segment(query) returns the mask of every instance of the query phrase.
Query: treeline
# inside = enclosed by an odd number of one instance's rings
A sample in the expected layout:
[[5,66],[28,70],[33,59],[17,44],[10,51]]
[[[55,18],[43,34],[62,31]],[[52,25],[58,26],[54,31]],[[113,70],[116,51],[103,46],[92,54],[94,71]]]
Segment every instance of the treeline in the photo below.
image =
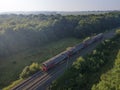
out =
[[[113,68],[106,73],[101,75],[103,76],[100,77],[100,81],[97,85],[93,85],[92,90],[120,90],[120,49],[117,55],[117,59],[116,57],[115,62]],[[120,30],[118,31],[116,32],[120,34]],[[120,41],[120,39],[118,39],[118,44]]]
[[82,38],[98,33],[103,32],[110,29],[115,28],[120,26],[120,13],[118,12],[114,12],[110,13],[95,15],[81,15],[75,16],[71,15],[67,16],[55,15],[16,15],[0,15],[0,56],[10,55],[10,54],[18,52],[18,51],[33,47],[39,47],[40,45],[44,45],[49,43],[50,42],[58,40],[64,38],[73,37]]
[[120,90],[120,50],[117,56],[117,59],[115,60],[115,64],[113,68],[106,73],[102,75],[100,79],[102,80],[98,83],[98,84],[93,86],[92,89],[93,90]]
[[[77,61],[74,62],[71,68],[68,69],[62,76],[52,83],[51,88],[51,90],[91,90],[92,86],[93,86],[93,90],[119,90],[120,88],[120,84],[119,80],[120,80],[119,74],[120,69],[119,64],[119,60],[118,60],[114,63],[116,63],[115,69],[112,70],[110,74],[109,72],[101,77],[101,81],[102,80],[98,85],[94,85],[94,87],[93,84],[97,83],[100,79],[101,74],[105,73],[107,71],[114,66],[113,65],[113,64],[119,49],[120,48],[120,30],[116,32],[118,33],[113,39],[103,41],[93,52],[83,57],[78,58]],[[116,75],[113,75],[114,74]]]

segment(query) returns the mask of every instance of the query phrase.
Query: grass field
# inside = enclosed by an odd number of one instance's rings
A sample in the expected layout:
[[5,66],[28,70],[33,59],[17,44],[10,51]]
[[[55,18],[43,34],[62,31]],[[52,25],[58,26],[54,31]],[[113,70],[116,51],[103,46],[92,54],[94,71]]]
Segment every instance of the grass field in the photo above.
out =
[[25,66],[29,65],[33,62],[37,62],[40,63],[46,60],[63,51],[67,49],[65,48],[71,47],[77,44],[78,43],[82,42],[81,41],[80,39],[72,38],[65,38],[67,39],[60,40],[41,47],[36,47],[27,49],[21,52],[15,54],[11,56],[7,57],[3,59],[0,59],[0,88],[4,88],[2,87],[9,85],[12,81],[16,80],[19,76],[19,75]]

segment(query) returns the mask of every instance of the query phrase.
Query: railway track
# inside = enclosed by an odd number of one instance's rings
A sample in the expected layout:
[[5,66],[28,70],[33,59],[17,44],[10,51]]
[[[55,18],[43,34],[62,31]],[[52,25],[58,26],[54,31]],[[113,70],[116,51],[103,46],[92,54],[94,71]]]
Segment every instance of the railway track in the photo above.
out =
[[[52,68],[55,70],[51,70],[47,72],[49,73],[44,73],[46,74],[42,77],[41,77],[37,80],[35,80],[37,81],[31,84],[31,85],[26,88],[23,89],[26,90],[37,90],[39,86],[44,85],[45,86],[47,86],[43,84],[47,81],[50,81],[48,80],[56,76],[57,74],[57,76],[61,74],[58,73],[63,73],[64,72],[66,68],[63,68],[63,66],[67,66],[66,65],[65,61],[63,62],[60,64],[55,68]],[[70,65],[69,66],[73,63],[72,62],[68,64]],[[40,89],[38,90],[42,90],[44,89]],[[60,69],[58,72],[59,67]],[[52,82],[47,82],[50,83]],[[68,60],[69,60],[69,59],[68,58]]]
[[44,74],[44,75],[34,81],[24,88],[24,90],[30,90],[30,89],[34,90],[35,89],[31,89],[35,86],[36,86],[37,83],[41,81],[45,78],[49,76],[46,74]]
[[[60,72],[61,70],[60,71],[51,73],[50,74],[46,74],[45,76],[38,80],[36,81],[38,82],[36,82],[29,87],[24,90],[36,90],[38,87],[39,86],[44,82],[46,82],[49,78],[54,76],[55,74]],[[62,68],[62,70],[63,70],[63,69]]]
[[21,83],[15,87],[10,90],[24,90],[22,88],[29,84],[30,82],[31,84],[31,80],[32,81],[36,78],[38,78],[41,74],[42,76],[42,71],[40,71],[36,73],[32,76]]
[[[36,77],[32,79],[27,81],[25,83],[21,83],[23,84],[18,87],[11,90],[35,90],[39,87],[38,86],[42,84],[42,82],[44,82],[49,79],[49,78],[53,76],[57,73],[58,73],[63,70],[62,68],[59,72],[56,70],[53,72],[52,70],[47,73],[45,72],[38,72],[43,74],[42,75],[42,76],[37,75]],[[62,67],[61,65],[60,67]],[[65,63],[64,62],[64,64],[65,64]]]
[[[54,68],[51,70],[47,72],[41,72],[41,71],[37,73],[30,78],[26,80],[22,83],[12,89],[13,90],[45,90],[47,86],[49,86],[51,82],[52,81],[57,78],[60,74],[62,74],[65,70],[66,63],[64,63],[59,65],[55,68]],[[69,63],[69,67],[71,65],[75,58],[76,58],[81,55],[83,55],[93,50],[94,49],[96,45],[90,45],[91,46],[81,51],[79,54],[72,57],[71,58]],[[111,38],[112,36],[113,34],[114,36],[113,32],[108,35],[104,34],[105,38],[103,39]],[[44,85],[44,89],[42,88]],[[92,48],[90,47],[92,46]]]
[[[54,68],[57,70],[53,70],[49,72],[42,77],[35,81],[34,84],[32,81],[31,85],[30,85],[23,89],[24,90],[46,90],[42,88],[40,88],[38,89],[39,86],[43,86],[47,87],[49,85],[45,84],[47,80],[48,82],[46,83],[51,83],[49,80],[53,78],[54,77],[55,79],[57,75],[61,75],[58,73],[63,73],[64,72],[66,68],[63,68],[64,65],[65,67],[67,63],[62,63],[64,64],[57,66],[59,67]],[[79,52],[79,55],[77,55],[70,59],[71,63],[70,61],[68,66],[71,66],[73,61],[75,61],[72,59],[79,57],[77,56],[81,55]],[[59,72],[58,70],[59,68]],[[72,61],[71,62],[71,60],[72,60]]]

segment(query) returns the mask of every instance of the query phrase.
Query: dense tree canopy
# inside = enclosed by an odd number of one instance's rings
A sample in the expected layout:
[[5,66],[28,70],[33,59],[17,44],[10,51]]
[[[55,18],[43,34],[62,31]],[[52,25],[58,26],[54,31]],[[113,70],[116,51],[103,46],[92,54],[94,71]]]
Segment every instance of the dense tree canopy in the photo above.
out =
[[[117,56],[116,55],[117,59],[116,57],[115,62],[113,68],[108,71],[104,74],[102,74],[101,78],[99,79],[101,79],[99,83],[97,85],[93,85],[92,90],[120,90],[120,51],[119,49]],[[116,31],[117,35],[120,33],[118,33],[120,30],[118,30]],[[120,42],[120,39],[117,39],[118,43]],[[120,35],[117,37],[120,38]]]
[[117,59],[115,60],[115,64],[113,68],[113,69],[110,70],[106,73],[101,76],[101,80],[98,84],[93,86],[92,89],[93,90],[120,90],[120,50],[117,56]]
[[[80,15],[76,16],[70,15],[66,16],[58,15],[42,15],[44,14],[36,15],[17,15],[13,14],[9,15],[0,15],[0,59],[5,61],[2,68],[0,68],[1,72],[1,79],[0,87],[3,86],[1,87],[8,85],[11,81],[9,80],[14,80],[19,78],[25,78],[39,70],[38,63],[36,67],[36,64],[28,65],[30,64],[37,59],[39,60],[41,56],[40,62],[46,60],[56,54],[57,54],[66,48],[68,46],[62,47],[66,44],[57,45],[61,48],[56,48],[57,47],[52,48],[50,44],[50,42],[54,42],[66,39],[67,40],[70,38],[81,38],[78,40],[82,40],[81,39],[98,33],[107,31],[120,26],[120,12],[112,12],[110,13],[101,14],[95,15]],[[69,88],[77,86],[76,88],[83,87],[87,81],[85,73],[88,73],[93,72],[99,70],[100,66],[104,64],[106,62],[102,59],[108,58],[105,55],[109,56],[109,51],[104,51],[95,50],[92,55],[89,56],[89,58],[79,58],[77,62],[74,63],[73,67],[74,67],[71,71],[67,72],[70,75],[65,74],[69,80],[70,77],[71,79],[70,80],[65,82],[69,85]],[[17,58],[10,58],[6,60],[5,58],[9,55],[14,56],[18,54],[20,56],[16,59]],[[12,64],[12,68],[16,67],[20,67],[19,68],[15,68],[12,73],[11,75],[9,71]],[[49,46],[48,49],[41,49],[44,45]],[[19,63],[19,57],[21,57],[21,53],[24,54],[21,60],[21,58]],[[45,50],[49,50],[51,52],[44,53]],[[54,50],[56,49],[56,53],[52,52],[53,48]],[[6,64],[7,60],[11,60],[11,61]],[[25,67],[23,71],[21,72],[22,68],[23,69],[23,65]],[[39,47],[41,51],[36,51]],[[74,43],[76,41],[75,40],[73,41],[68,41]],[[96,61],[99,57],[100,59],[101,60],[97,61]],[[39,58],[36,58],[36,53],[38,57],[39,55]],[[6,79],[6,76],[8,73],[9,74],[9,78],[8,75]],[[30,51],[30,54],[25,54]],[[119,31],[117,31],[117,32],[119,36]],[[102,43],[106,45],[106,42]],[[48,54],[48,53],[53,53],[49,55]],[[76,73],[78,72],[78,69],[80,73]],[[77,77],[75,78],[71,78],[72,77]],[[75,72],[75,74],[71,73]],[[24,63],[22,61],[23,59]],[[87,37],[86,40],[88,39]],[[3,66],[6,65],[5,67]],[[90,66],[92,65],[93,67]],[[65,76],[64,79],[65,81]]]
[[110,29],[115,28],[120,26],[120,13],[113,12],[111,13],[102,14],[96,15],[81,15],[75,16],[71,15],[67,16],[55,15],[41,15],[43,14],[37,15],[13,15],[15,14],[9,15],[0,15],[0,55],[1,57],[10,54],[14,53],[27,48],[29,47],[33,47],[43,45],[50,42],[58,40],[63,38],[70,37],[74,37],[81,38],[101,32],[103,32]]

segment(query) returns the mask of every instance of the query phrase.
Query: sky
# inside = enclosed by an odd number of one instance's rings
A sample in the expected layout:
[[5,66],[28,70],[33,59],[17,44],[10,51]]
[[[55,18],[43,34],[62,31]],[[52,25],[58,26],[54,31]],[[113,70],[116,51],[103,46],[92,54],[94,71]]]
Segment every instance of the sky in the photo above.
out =
[[108,10],[120,10],[120,0],[0,0],[0,12],[4,12],[17,11],[90,11],[103,10],[101,11]]

